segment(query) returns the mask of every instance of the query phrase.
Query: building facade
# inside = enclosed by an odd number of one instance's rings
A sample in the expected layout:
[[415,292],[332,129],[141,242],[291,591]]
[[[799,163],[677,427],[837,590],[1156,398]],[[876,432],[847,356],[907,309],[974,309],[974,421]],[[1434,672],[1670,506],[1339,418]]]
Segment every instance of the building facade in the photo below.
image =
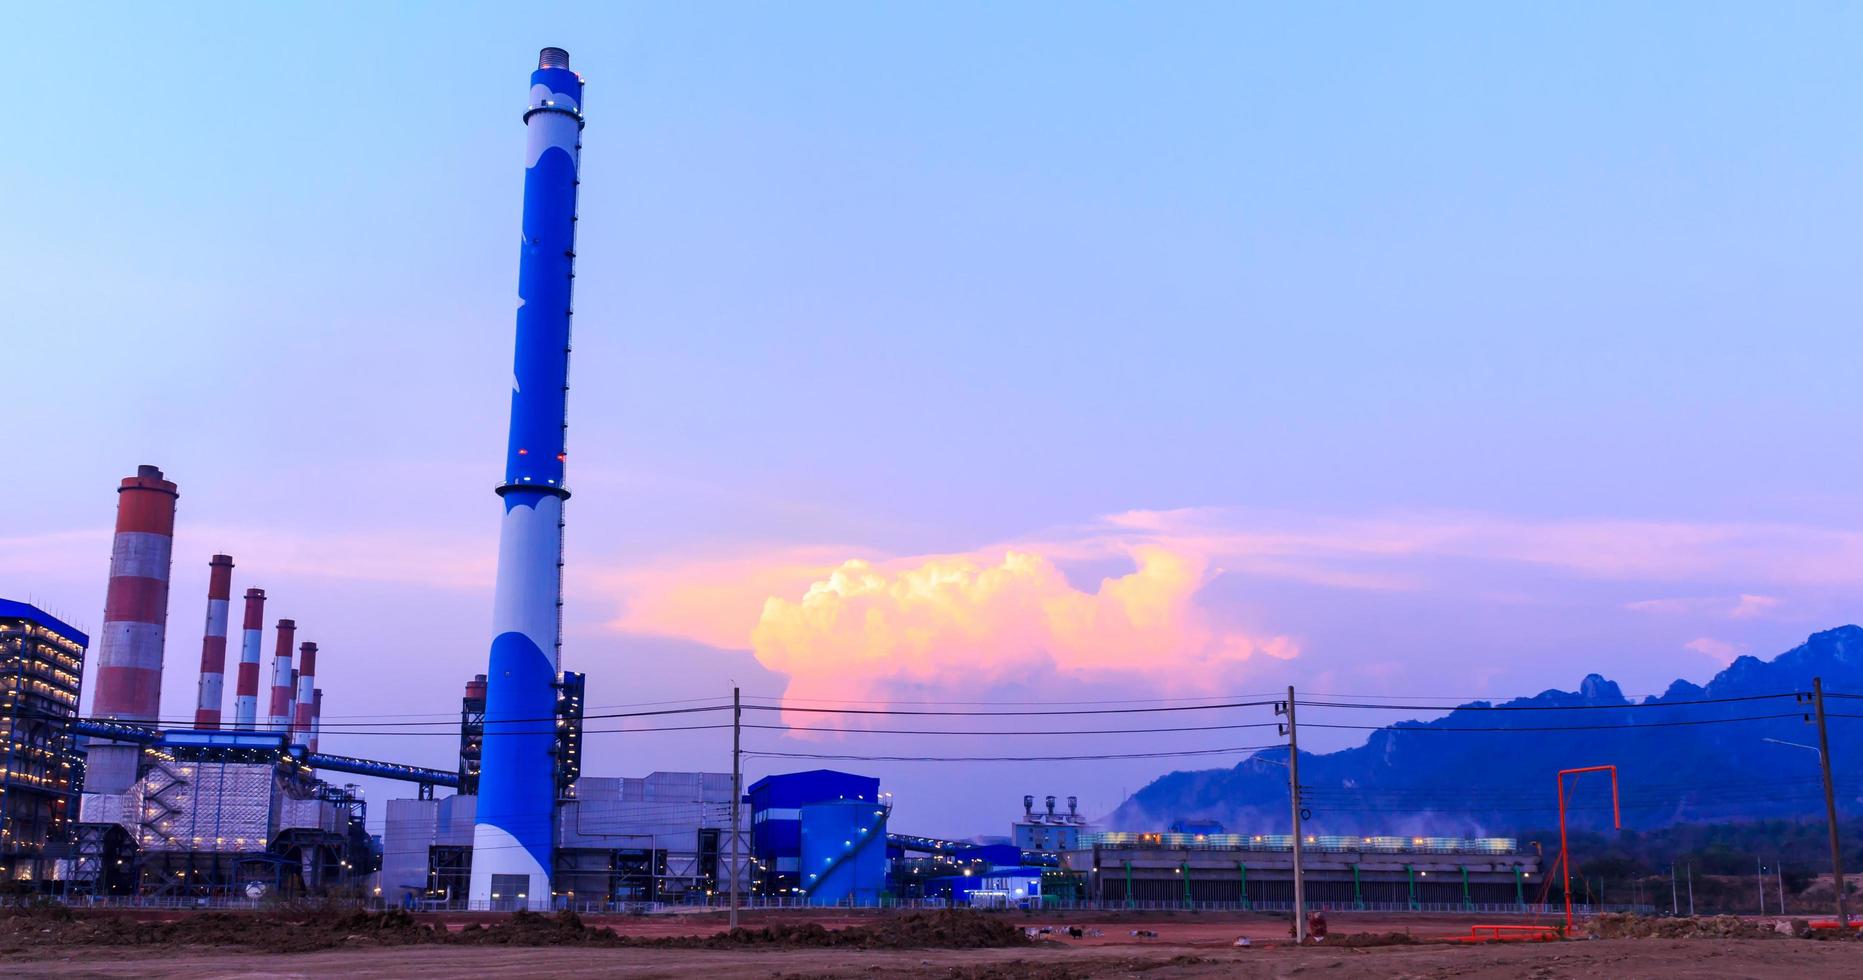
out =
[[[729,890],[732,865],[731,837],[732,779],[728,773],[656,772],[644,777],[580,777],[570,798],[558,801],[553,821],[553,853],[550,905],[605,910],[637,903],[703,903]],[[437,800],[390,800],[383,838],[382,898],[396,904],[457,908],[467,907],[477,797],[461,794]],[[538,906],[537,896],[498,891],[481,905],[495,910]],[[746,838],[738,846],[740,892],[750,894],[751,852]]]
[[755,860],[752,886],[755,894],[774,897],[794,897],[806,882],[801,875],[802,845],[802,808],[811,804],[847,800],[882,803],[878,778],[824,769],[768,776],[753,783],[746,793],[750,811],[750,844]]
[[0,876],[11,881],[45,881],[53,877],[58,860],[69,854],[83,764],[68,724],[77,715],[88,636],[29,604],[0,599]]

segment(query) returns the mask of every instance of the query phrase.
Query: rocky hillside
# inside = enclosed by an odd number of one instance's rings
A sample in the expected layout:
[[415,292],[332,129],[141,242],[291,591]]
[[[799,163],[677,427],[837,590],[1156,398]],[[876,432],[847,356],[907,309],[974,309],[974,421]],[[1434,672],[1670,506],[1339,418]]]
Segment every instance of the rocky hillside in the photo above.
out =
[[[1816,727],[1805,722],[1810,704],[1766,695],[1810,691],[1813,677],[1822,677],[1831,716],[1830,729],[1841,809],[1863,813],[1863,699],[1828,698],[1830,691],[1863,694],[1863,628],[1846,626],[1812,635],[1805,643],[1768,661],[1742,656],[1702,687],[1678,679],[1664,694],[1631,705],[1616,684],[1596,674],[1585,677],[1574,692],[1555,690],[1498,705],[1474,701],[1432,721],[1402,721],[1373,732],[1363,746],[1326,754],[1300,754],[1309,834],[1509,835],[1518,827],[1545,827],[1556,822],[1556,771],[1565,768],[1615,763],[1620,772],[1624,826],[1638,829],[1711,820],[1823,816],[1817,754],[1764,739],[1816,744]],[[1289,820],[1286,750],[1260,752],[1231,769],[1171,772],[1134,793],[1107,821],[1114,829],[1163,829],[1175,820],[1215,819],[1234,832],[1285,833]],[[1609,826],[1609,777],[1587,775],[1574,783],[1573,826]],[[1301,707],[1301,722],[1366,722],[1366,712]]]

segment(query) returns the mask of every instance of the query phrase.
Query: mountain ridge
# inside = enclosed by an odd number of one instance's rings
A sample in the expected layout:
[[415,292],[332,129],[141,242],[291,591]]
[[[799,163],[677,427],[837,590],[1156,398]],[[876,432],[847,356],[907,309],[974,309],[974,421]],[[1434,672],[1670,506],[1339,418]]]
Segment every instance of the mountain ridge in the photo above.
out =
[[[1863,813],[1863,755],[1839,748],[1863,735],[1863,701],[1832,698],[1832,692],[1863,694],[1863,627],[1848,625],[1819,632],[1770,660],[1741,655],[1702,686],[1677,678],[1662,694],[1627,700],[1618,684],[1595,672],[1584,676],[1575,691],[1553,689],[1503,702],[1470,701],[1433,720],[1404,719],[1371,732],[1364,744],[1334,752],[1300,754],[1306,832],[1320,834],[1478,835],[1549,824],[1557,818],[1558,769],[1614,763],[1619,768],[1624,826],[1645,829],[1696,821],[1823,815],[1821,780],[1813,753],[1765,740],[1815,743],[1808,696],[1815,676],[1825,682],[1834,769],[1841,811]],[[1290,821],[1285,747],[1258,751],[1230,769],[1178,771],[1165,774],[1130,796],[1106,821],[1112,829],[1159,830],[1178,820],[1216,820],[1233,832],[1284,833]],[[1571,818],[1575,826],[1608,826],[1610,797],[1606,778],[1571,783]],[[1324,696],[1300,703],[1303,727],[1361,713],[1324,705]]]

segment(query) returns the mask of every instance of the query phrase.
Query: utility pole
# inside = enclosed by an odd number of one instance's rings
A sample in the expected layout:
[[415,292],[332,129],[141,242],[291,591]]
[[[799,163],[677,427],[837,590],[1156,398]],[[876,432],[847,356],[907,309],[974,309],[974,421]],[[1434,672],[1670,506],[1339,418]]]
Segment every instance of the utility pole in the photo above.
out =
[[1756,885],[1758,889],[1759,905],[1758,911],[1760,915],[1765,915],[1765,908],[1763,878],[1763,861],[1756,854]]
[[1671,915],[1679,915],[1679,899],[1677,887],[1676,869],[1672,862],[1671,871],[1672,899],[1671,904]]
[[1849,919],[1840,844],[1827,730],[1821,678],[1814,678],[1814,697],[1819,738],[1820,760],[1821,764],[1832,860],[1832,870],[1838,920],[1842,934],[1848,934]]
[[1295,711],[1295,688],[1290,685],[1284,706],[1286,718],[1285,733],[1289,740],[1289,757],[1288,761],[1292,834],[1292,866],[1294,897],[1294,931],[1297,945],[1304,943],[1306,932],[1304,907],[1302,804],[1298,772],[1298,753]]
[[740,688],[734,686],[733,693],[732,797],[731,804],[731,864],[729,928],[734,929],[738,927],[739,904],[740,900],[741,852],[740,812],[742,795],[741,750],[741,705]]
[[1775,866],[1776,883],[1779,902],[1780,913],[1782,916],[1786,914],[1785,901],[1785,894],[1783,885],[1782,868],[1782,857],[1780,863]]
[[1689,867],[1685,869],[1685,873],[1690,912],[1690,918],[1694,917],[1696,913],[1692,889],[1692,862]]

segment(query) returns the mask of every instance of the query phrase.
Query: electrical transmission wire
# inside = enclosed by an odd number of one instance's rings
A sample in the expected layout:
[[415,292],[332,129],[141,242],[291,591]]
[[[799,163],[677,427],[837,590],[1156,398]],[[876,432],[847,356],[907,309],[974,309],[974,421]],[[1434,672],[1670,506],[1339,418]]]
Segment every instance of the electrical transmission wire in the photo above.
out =
[[1778,693],[1669,702],[1628,702],[1617,705],[1580,704],[1574,705],[1467,704],[1451,707],[1388,702],[1367,703],[1296,699],[1296,704],[1301,708],[1314,707],[1372,710],[1439,711],[1545,711],[1626,710],[1685,707],[1698,705],[1737,703],[1799,697],[1802,692]]
[[781,731],[856,735],[875,734],[909,735],[992,736],[1022,736],[1125,735],[1214,731],[1278,727],[1274,722],[1219,725],[1080,730],[1075,729],[1027,730],[956,730],[841,728],[806,726],[743,724],[743,728]]
[[797,753],[774,751],[747,751],[743,754],[748,757],[789,758],[860,761],[940,762],[1014,762],[1091,761],[1117,759],[1161,758],[1218,755],[1224,755],[1277,747],[1270,745],[1261,745],[1175,751],[1057,756],[911,756]]
[[994,712],[972,711],[934,711],[903,709],[872,709],[799,707],[782,704],[743,704],[743,710],[753,710],[829,714],[986,717],[1027,717],[1036,716],[1125,714],[1210,710],[1267,706],[1277,702],[1263,700],[1259,701],[1242,701],[1170,707],[1111,708]]
[[1511,727],[1507,726],[1471,726],[1437,727],[1424,723],[1385,725],[1357,725],[1311,722],[1300,722],[1300,728],[1376,731],[1446,733],[1552,733],[1570,731],[1629,730],[1695,726],[1795,718],[1801,718],[1801,712],[1729,718],[1682,720],[1589,725]]

